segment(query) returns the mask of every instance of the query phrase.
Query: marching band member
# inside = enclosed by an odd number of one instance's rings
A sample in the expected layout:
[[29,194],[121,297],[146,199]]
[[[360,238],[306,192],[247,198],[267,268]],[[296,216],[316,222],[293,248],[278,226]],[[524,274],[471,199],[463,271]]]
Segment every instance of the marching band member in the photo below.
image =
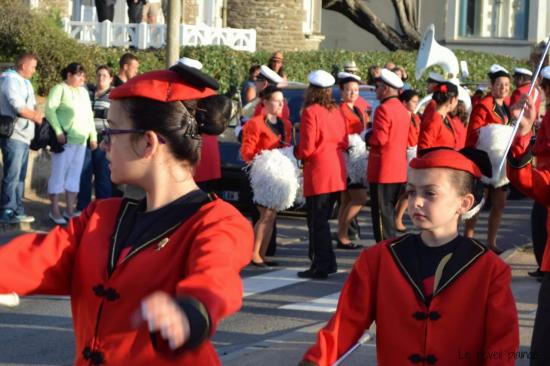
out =
[[[407,146],[407,161],[409,162],[415,157],[416,157],[419,133],[420,133],[421,121],[419,115],[415,113],[419,100],[419,93],[412,89],[405,90],[399,95],[399,99],[410,113],[410,122]],[[402,194],[396,206],[395,227],[398,232],[405,232],[407,228],[403,223],[403,217],[407,207],[407,198],[405,194]]]
[[[286,81],[274,71],[265,65],[261,65],[260,72],[256,80],[256,87],[259,94],[269,85],[277,85]],[[254,111],[253,116],[265,115],[264,105],[261,101],[261,98],[258,98],[258,102]],[[286,120],[290,120],[290,113],[287,102],[285,100],[281,112],[280,117]]]
[[[478,141],[480,129],[489,124],[497,124],[508,125],[510,122],[510,111],[507,103],[510,87],[510,75],[507,70],[499,65],[493,65],[488,74],[491,81],[491,94],[482,98],[472,111],[467,132],[466,147],[475,147]],[[487,190],[490,197],[491,207],[488,224],[487,244],[489,248],[499,254],[503,252],[496,244],[497,233],[506,202],[507,190],[506,186],[496,188],[490,185]],[[477,215],[471,219],[466,221],[465,228],[465,236],[469,237],[473,237]]]
[[[275,149],[290,145],[291,137],[291,125],[290,121],[279,117],[284,103],[283,91],[274,85],[270,85],[261,92],[261,101],[265,115],[256,116],[249,120],[243,128],[242,135],[241,155],[243,159],[247,164],[251,163],[255,156],[262,151],[267,150]],[[252,264],[259,267],[275,266],[278,263],[265,260],[266,252],[272,233],[277,213],[274,209],[263,207],[258,205],[257,208],[260,214],[260,216],[254,227],[255,237]]]
[[334,77],[327,72],[322,70],[312,71],[308,76],[309,85],[306,91],[301,119],[299,145],[295,151],[297,158],[303,161],[304,166],[303,173],[304,195],[306,199],[307,221],[309,233],[309,256],[312,261],[310,268],[297,274],[301,278],[327,279],[328,274],[335,273],[337,269],[336,258],[332,247],[329,221],[337,193],[345,189],[347,173],[343,152],[348,148],[348,139],[346,123],[338,106],[332,99],[332,86],[335,81]]
[[[348,177],[347,190],[342,191],[340,198],[340,206],[338,220],[337,249],[358,249],[360,246],[352,242],[349,237],[348,232],[353,219],[357,216],[367,199],[367,195],[365,183],[351,183]],[[350,73],[342,72],[337,74],[343,102],[339,105],[347,125],[348,135],[359,134],[366,130],[369,119],[368,115],[365,110],[357,106],[356,102],[359,96],[359,83],[362,79],[358,76]]]
[[459,235],[458,224],[461,216],[471,210],[481,199],[481,193],[476,193],[475,185],[480,184],[481,170],[491,175],[491,167],[486,153],[474,150],[463,153],[443,147],[411,160],[407,186],[409,214],[421,234],[410,234],[394,239],[386,240],[362,251],[343,287],[335,313],[324,328],[319,331],[316,342],[304,355],[301,366],[330,366],[349,349],[375,321],[376,327],[377,364],[381,366],[410,365],[481,366],[513,366],[516,360],[514,356],[519,347],[518,316],[511,288],[511,271],[508,265],[479,242]]
[[243,289],[239,272],[251,259],[253,233],[250,224],[233,206],[200,190],[193,180],[193,167],[199,159],[200,133],[219,134],[226,128],[230,114],[231,100],[216,93],[217,81],[195,68],[180,63],[168,70],[147,72],[116,88],[110,93],[109,128],[103,130],[102,147],[106,149],[114,183],[134,184],[146,191],[146,198],[138,201],[127,198],[117,198],[95,201],[65,227],[58,226],[47,234],[37,233],[21,235],[0,248],[0,293],[70,295],[76,344],[74,365],[220,365],[218,356],[208,337],[213,334],[219,321],[238,310],[242,303]]
[[[438,85],[447,81],[443,76],[439,74],[434,72],[430,72],[427,81],[426,80],[427,86],[427,94],[434,94],[435,89]],[[422,116],[422,125],[424,122],[424,120],[428,120],[432,118],[433,113],[435,113],[436,107],[436,103],[433,99],[425,106]]]
[[[550,170],[545,167],[543,169],[533,168],[532,150],[530,145],[532,128],[536,117],[536,103],[528,96],[524,117],[520,124],[511,151],[508,157],[507,174],[511,183],[523,193],[534,199],[537,203],[548,209],[550,205]],[[530,366],[544,366],[550,364],[550,349],[547,344],[550,337],[550,238],[547,237],[540,268],[543,273],[542,282],[539,293],[538,304],[532,338],[530,352],[532,356]],[[543,79],[541,86],[547,97],[550,96],[550,67],[545,67],[541,72]],[[550,114],[547,109],[543,123],[548,122]],[[547,215],[546,228],[550,227],[550,222]],[[543,139],[544,144],[548,143],[548,139]]]
[[407,178],[407,158],[406,154],[410,120],[410,114],[398,98],[398,92],[403,86],[402,80],[394,73],[386,69],[381,69],[381,76],[376,82],[376,94],[381,103],[375,111],[372,133],[368,141],[370,147],[367,174],[367,178],[370,188],[372,221],[375,240],[378,242],[395,236],[395,207]]
[[456,111],[458,104],[458,87],[454,84],[450,82],[438,84],[434,91],[432,99],[436,104],[435,113],[431,113],[430,116],[423,118],[423,123],[420,129],[418,140],[418,149],[420,155],[423,150],[435,147],[448,147],[454,149],[457,147],[457,137],[452,123],[450,114]]
[[450,113],[450,120],[453,130],[455,134],[456,142],[455,149],[459,150],[465,147],[467,135],[467,128],[469,116],[465,103],[463,101],[459,100],[455,111]]
[[[512,93],[509,105],[513,105],[517,103],[522,95],[528,94],[531,82],[532,77],[532,73],[530,70],[523,68],[514,68],[513,78],[516,89]],[[538,88],[535,86],[533,93],[533,99],[535,102],[535,106],[536,116],[535,120],[538,120],[539,116],[541,101],[541,94]]]

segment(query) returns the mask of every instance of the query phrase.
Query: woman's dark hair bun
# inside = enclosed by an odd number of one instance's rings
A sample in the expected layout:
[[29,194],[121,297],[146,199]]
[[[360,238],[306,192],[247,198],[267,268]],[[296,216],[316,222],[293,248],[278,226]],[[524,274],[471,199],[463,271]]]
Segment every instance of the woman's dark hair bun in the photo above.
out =
[[446,83],[441,83],[436,86],[433,94],[432,98],[438,105],[444,103],[448,101],[453,97],[458,97],[458,87],[454,84],[450,82],[444,82]]
[[198,132],[210,135],[218,135],[225,131],[231,118],[232,108],[232,102],[230,98],[222,95],[215,95],[197,100],[197,108],[195,114],[195,118],[198,124]]

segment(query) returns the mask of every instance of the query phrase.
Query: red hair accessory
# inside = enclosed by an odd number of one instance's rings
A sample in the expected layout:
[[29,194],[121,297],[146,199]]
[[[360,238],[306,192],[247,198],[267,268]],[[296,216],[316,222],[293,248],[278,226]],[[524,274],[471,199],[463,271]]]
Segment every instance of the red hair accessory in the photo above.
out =
[[438,91],[442,93],[445,93],[445,95],[448,91],[447,85],[445,84],[440,84],[438,88]]

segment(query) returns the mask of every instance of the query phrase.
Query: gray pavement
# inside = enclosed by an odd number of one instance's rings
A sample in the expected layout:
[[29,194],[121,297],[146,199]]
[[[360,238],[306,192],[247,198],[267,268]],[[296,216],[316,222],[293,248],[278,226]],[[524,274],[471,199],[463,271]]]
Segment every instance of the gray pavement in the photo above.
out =
[[[232,366],[251,365],[273,366],[296,365],[305,351],[314,340],[317,330],[325,324],[336,303],[336,298],[359,251],[336,250],[339,272],[325,281],[298,281],[294,273],[307,267],[307,231],[304,218],[284,217],[278,220],[278,237],[279,245],[276,259],[282,266],[268,270],[246,267],[242,273],[245,289],[243,307],[239,313],[222,322],[213,340],[223,364]],[[0,365],[70,365],[75,353],[69,300],[65,297],[36,296],[22,299],[21,305],[15,309],[0,308]],[[528,200],[508,201],[498,241],[499,245],[508,250],[502,256],[513,268],[512,288],[516,298],[520,321],[522,351],[528,351],[539,283],[527,276],[527,272],[535,269],[533,254],[525,247],[530,241],[530,211],[532,203]],[[360,347],[343,365],[376,365],[375,329],[370,329],[373,339]],[[360,217],[363,238],[358,242],[365,245],[373,245],[369,212],[365,208]],[[486,233],[486,211],[478,222],[478,234],[481,241]],[[0,244],[21,232],[8,227],[0,236]],[[47,221],[41,220],[32,229],[49,229]],[[518,359],[517,365],[528,365],[527,359]]]

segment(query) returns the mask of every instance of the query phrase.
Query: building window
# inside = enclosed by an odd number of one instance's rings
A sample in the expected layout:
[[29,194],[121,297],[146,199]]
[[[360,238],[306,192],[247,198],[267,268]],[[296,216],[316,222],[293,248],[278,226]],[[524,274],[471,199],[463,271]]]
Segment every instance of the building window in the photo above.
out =
[[463,37],[486,38],[527,39],[528,33],[528,22],[529,0],[459,0],[460,9],[459,36]]

